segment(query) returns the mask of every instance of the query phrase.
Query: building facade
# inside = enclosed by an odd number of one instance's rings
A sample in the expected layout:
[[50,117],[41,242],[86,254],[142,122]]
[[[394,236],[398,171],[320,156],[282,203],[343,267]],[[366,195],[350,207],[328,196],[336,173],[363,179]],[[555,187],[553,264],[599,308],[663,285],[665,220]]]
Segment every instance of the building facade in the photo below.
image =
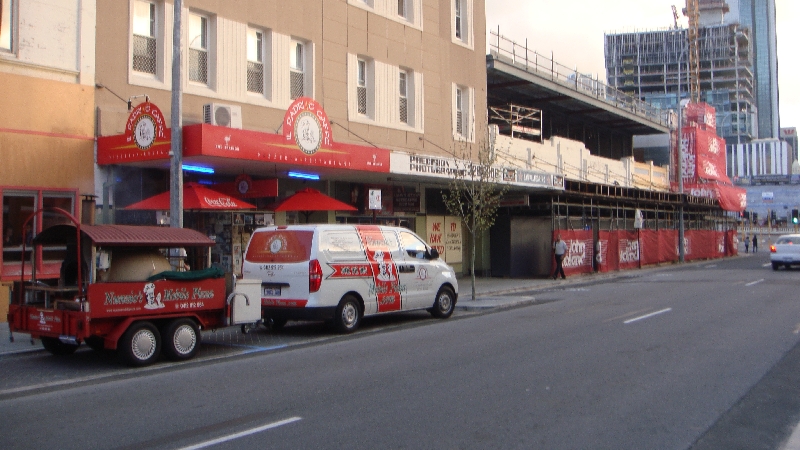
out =
[[[94,157],[95,41],[95,1],[75,0],[5,0],[0,3],[0,85],[3,89],[0,111],[0,193],[3,209],[0,227],[3,231],[2,254],[0,261],[0,282],[19,280],[22,259],[29,260],[28,255],[23,255],[23,244],[28,244],[35,233],[53,224],[55,219],[49,214],[40,215],[23,226],[34,211],[48,207],[58,207],[80,218],[82,194],[94,194],[93,161]],[[37,272],[45,276],[58,276],[59,267],[47,264],[49,252]],[[30,275],[31,267],[25,264],[26,274]],[[0,299],[4,298],[4,292],[0,289]]]
[[[276,212],[271,219],[280,224],[300,221],[373,222],[404,225],[429,238],[432,223],[444,221],[445,212],[441,199],[442,179],[433,175],[447,172],[447,159],[457,153],[470,159],[487,140],[484,1],[480,0],[298,0],[290,7],[280,0],[249,0],[232,5],[212,0],[183,1],[182,66],[184,163],[203,167],[214,174],[185,173],[186,182],[196,181],[220,190],[246,179],[245,187],[275,181],[277,190],[259,195],[253,191],[240,193],[260,211],[267,211],[270,204],[308,186],[356,206],[359,213],[314,213],[309,218]],[[97,3],[97,68],[98,156],[96,190],[104,218],[135,223],[155,220],[150,213],[122,211],[123,207],[169,189],[169,152],[159,150],[159,139],[152,148],[131,152],[123,145],[129,117],[128,100],[134,108],[146,101],[160,108],[169,128],[174,11],[173,4],[159,0],[126,0]],[[304,112],[314,112],[317,131],[316,145],[302,145],[298,122]],[[366,191],[382,192],[381,209],[371,210],[366,203]],[[453,244],[448,262],[460,268],[461,243]],[[227,268],[236,267],[236,250],[225,249],[233,255]],[[219,225],[206,223],[201,228],[212,230]],[[233,235],[246,236],[245,228]],[[306,179],[292,178],[300,172]]]
[[726,0],[730,8],[730,13],[725,16],[725,23],[731,24],[736,23],[750,31],[754,64],[753,69],[756,92],[756,101],[758,112],[758,139],[779,138],[780,123],[779,117],[778,61],[777,54],[776,11],[775,0]]

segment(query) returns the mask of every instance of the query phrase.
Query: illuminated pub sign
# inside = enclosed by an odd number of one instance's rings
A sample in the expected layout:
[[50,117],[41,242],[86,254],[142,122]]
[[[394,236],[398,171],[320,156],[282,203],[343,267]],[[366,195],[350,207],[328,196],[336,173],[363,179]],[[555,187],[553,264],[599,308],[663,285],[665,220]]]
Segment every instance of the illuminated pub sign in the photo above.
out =
[[[274,164],[343,169],[385,173],[389,173],[390,153],[388,149],[334,142],[330,121],[321,105],[313,99],[302,97],[292,103],[285,113],[281,134],[276,134],[204,124],[196,124],[183,127],[183,158],[187,164],[197,157],[229,158]],[[98,138],[98,165],[139,162],[169,158],[169,129],[164,129],[164,141],[156,131],[156,138],[149,147],[138,146],[129,133]],[[140,127],[145,138],[150,129],[146,123]],[[128,123],[134,131],[138,122],[129,119]],[[146,144],[146,138],[140,141]]]

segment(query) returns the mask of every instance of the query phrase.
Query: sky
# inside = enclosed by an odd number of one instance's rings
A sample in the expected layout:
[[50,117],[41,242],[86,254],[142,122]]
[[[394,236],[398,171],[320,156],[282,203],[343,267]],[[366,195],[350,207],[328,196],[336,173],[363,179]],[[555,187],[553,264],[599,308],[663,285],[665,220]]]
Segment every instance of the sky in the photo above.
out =
[[[577,68],[579,72],[596,74],[605,82],[604,47],[604,34],[669,28],[675,24],[671,6],[676,4],[680,17],[679,25],[686,26],[686,19],[680,14],[686,0],[609,0],[599,1],[577,0],[485,0],[487,28],[493,30],[506,38],[525,45],[543,55],[553,54],[555,62],[571,68]],[[800,70],[800,57],[795,46],[800,40],[800,0],[776,0],[777,21],[780,111],[780,127],[800,127],[800,83],[794,82]]]

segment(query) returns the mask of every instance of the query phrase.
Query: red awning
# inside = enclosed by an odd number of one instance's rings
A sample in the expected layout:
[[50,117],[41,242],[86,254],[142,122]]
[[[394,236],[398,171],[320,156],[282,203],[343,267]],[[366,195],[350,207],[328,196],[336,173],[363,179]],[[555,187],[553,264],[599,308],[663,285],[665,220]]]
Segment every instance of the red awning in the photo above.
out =
[[357,208],[328,196],[316,190],[309,188],[305,188],[273,206],[273,211],[357,211]]
[[[183,196],[184,210],[234,210],[255,209],[256,206],[210,189],[196,183],[186,183],[184,186]],[[170,210],[170,192],[168,191],[149,198],[125,207],[128,210]]]

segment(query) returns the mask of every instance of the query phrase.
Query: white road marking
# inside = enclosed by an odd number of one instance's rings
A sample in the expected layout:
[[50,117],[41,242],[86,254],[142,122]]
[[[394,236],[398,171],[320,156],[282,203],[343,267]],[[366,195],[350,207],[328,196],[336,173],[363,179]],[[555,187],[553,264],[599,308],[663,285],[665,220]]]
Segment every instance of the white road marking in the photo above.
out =
[[718,266],[715,264],[709,264],[711,265],[706,265],[705,268],[714,268]]
[[248,430],[211,440],[203,442],[190,446],[181,448],[180,450],[197,450],[221,443],[231,441],[243,437],[254,434],[301,420],[301,417],[293,417],[281,421],[275,422]]
[[771,263],[765,263],[767,264],[762,264],[762,267],[767,267],[771,266]]
[[623,322],[624,324],[628,324],[641,320],[655,316],[661,314],[668,312],[672,310],[672,308],[668,308],[648,314],[627,320],[627,321]]
[[745,284],[746,287],[749,287],[762,282],[764,281],[764,279],[761,279]]

